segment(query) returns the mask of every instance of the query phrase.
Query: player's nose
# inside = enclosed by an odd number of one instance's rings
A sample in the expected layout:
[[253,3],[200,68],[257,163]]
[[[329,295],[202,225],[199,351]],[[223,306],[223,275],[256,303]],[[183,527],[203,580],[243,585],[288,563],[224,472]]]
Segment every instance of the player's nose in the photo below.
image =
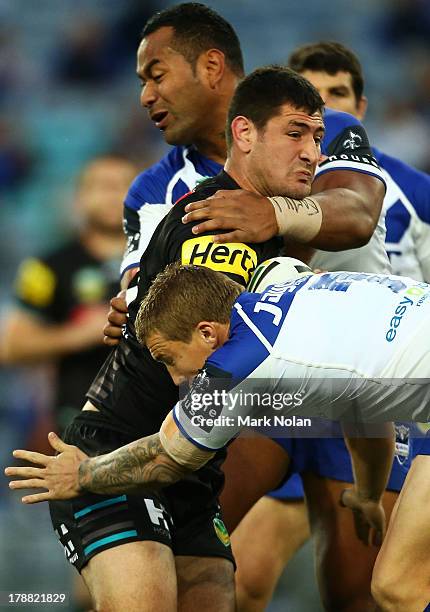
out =
[[140,96],[140,100],[142,107],[149,108],[153,105],[157,98],[157,93],[156,89],[155,84],[151,82],[147,82],[142,88]]

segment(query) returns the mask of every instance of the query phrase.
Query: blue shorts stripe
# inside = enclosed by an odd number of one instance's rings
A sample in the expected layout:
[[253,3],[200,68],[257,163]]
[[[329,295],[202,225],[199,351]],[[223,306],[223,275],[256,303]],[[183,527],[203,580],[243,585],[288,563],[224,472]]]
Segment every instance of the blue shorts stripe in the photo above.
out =
[[108,499],[89,506],[75,513],[74,514],[74,518],[77,519],[95,510],[118,503],[126,501],[127,499],[126,495],[122,495],[115,498]]
[[106,544],[117,541],[119,540],[137,536],[138,535],[136,530],[129,530],[112,535],[101,539],[94,542],[85,548],[84,549],[84,554],[87,555],[91,553],[94,550]]

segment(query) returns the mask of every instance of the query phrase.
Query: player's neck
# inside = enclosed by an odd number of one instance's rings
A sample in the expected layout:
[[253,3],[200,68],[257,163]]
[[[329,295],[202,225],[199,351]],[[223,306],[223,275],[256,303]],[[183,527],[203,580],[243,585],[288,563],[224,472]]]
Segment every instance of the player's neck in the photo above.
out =
[[225,127],[228,105],[230,97],[225,95],[221,101],[220,99],[211,111],[208,110],[210,118],[210,125],[205,126],[201,131],[201,139],[198,134],[194,139],[194,144],[200,154],[222,165],[224,164],[227,156],[225,133]]
[[233,179],[239,186],[242,189],[255,193],[262,195],[267,195],[261,193],[255,186],[253,182],[248,178],[247,174],[241,164],[229,157],[226,162],[224,168],[225,170]]
[[89,253],[99,260],[106,260],[119,257],[123,254],[125,246],[125,238],[122,231],[116,232],[110,232],[97,228],[92,228],[81,232],[80,237],[82,243]]
[[226,146],[225,137],[222,131],[218,134],[214,134],[212,138],[206,138],[199,141],[195,140],[194,144],[199,153],[209,159],[222,165],[224,164],[226,157]]

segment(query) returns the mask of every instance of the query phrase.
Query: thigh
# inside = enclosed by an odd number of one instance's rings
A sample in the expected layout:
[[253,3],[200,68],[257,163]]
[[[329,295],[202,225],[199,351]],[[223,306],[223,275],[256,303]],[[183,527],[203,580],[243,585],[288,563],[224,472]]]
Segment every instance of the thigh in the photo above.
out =
[[309,537],[309,529],[306,508],[303,500],[281,500],[269,497],[262,497],[245,516],[234,531],[231,538],[233,551],[237,565],[236,578],[236,586],[238,609],[250,612],[254,610],[264,610],[270,600],[278,580],[286,564]]
[[235,608],[234,575],[234,566],[232,562],[225,558],[185,556],[175,556],[178,585],[178,612],[234,612]]
[[269,438],[263,436],[243,437],[239,436],[229,447],[226,460],[223,466],[225,477],[225,484],[224,489],[220,497],[220,501],[225,521],[229,531],[233,530],[248,511],[263,495],[276,488],[285,476],[289,466],[289,456],[284,447]]
[[[372,611],[376,609],[371,593],[370,586],[373,567],[379,548],[367,546],[360,541],[356,534],[353,514],[349,509],[341,507],[339,503],[341,492],[352,485],[348,482],[342,482],[320,477],[307,472],[303,478],[312,534],[315,546],[317,576],[321,597],[326,609],[344,610],[362,612]],[[384,505],[388,520],[397,498],[397,493],[387,491],[384,495]]]
[[[208,502],[207,494],[198,482],[190,483],[183,489],[176,489],[176,498],[171,500],[172,515],[175,525],[173,548],[175,554],[178,582],[178,609],[184,612],[202,612],[229,612],[235,610],[234,577],[234,561],[228,532],[224,524],[218,501],[215,496]],[[184,511],[191,499],[196,509],[186,517]]]
[[400,590],[404,595],[398,594],[406,600],[419,595],[422,599],[423,607],[430,601],[430,558],[429,554],[430,544],[430,455],[418,455],[413,462],[400,495],[392,517],[374,569],[373,581],[382,585],[387,585],[388,590],[394,585],[396,591]]
[[130,612],[175,612],[177,608],[177,591],[176,570],[173,554],[169,546],[156,542],[148,541],[140,541],[121,545],[105,550],[91,559],[82,570],[82,575],[89,589],[95,609],[105,612],[122,612],[126,610]]

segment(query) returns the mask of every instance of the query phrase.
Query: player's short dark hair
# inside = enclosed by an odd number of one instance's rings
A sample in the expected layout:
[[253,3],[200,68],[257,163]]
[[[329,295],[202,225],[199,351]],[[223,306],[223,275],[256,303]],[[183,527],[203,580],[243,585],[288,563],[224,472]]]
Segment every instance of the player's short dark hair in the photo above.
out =
[[231,124],[234,118],[241,115],[246,117],[253,122],[257,129],[263,129],[269,120],[278,114],[281,106],[288,103],[296,108],[306,110],[310,115],[318,111],[323,111],[324,103],[319,93],[311,83],[289,68],[283,66],[271,65],[257,69],[242,80],[237,87],[230,105],[227,118],[226,135],[227,146],[229,150],[233,140],[231,128]]
[[145,344],[148,337],[152,333],[157,332],[161,334],[168,340],[181,341],[187,343],[191,341],[193,332],[200,321],[209,321],[223,323],[229,322],[233,304],[243,290],[240,285],[225,275],[204,266],[191,265],[182,265],[179,261],[169,265],[161,272],[157,276],[141,303],[135,322],[136,335],[140,343]]
[[224,53],[227,65],[238,76],[244,76],[244,63],[240,43],[237,35],[231,25],[222,17],[212,9],[202,4],[190,2],[177,5],[156,13],[147,22],[142,32],[142,39],[163,27],[172,27],[174,31],[173,43],[175,50],[181,53],[190,64],[194,67],[199,56],[204,52],[212,48],[216,48]]
[[340,71],[351,73],[352,85],[357,104],[363,95],[364,85],[364,78],[361,64],[357,56],[352,50],[338,42],[332,41],[320,41],[320,42],[305,45],[298,48],[290,55],[288,62],[289,67],[300,73],[306,70],[317,71],[323,71],[331,75],[333,75]]

